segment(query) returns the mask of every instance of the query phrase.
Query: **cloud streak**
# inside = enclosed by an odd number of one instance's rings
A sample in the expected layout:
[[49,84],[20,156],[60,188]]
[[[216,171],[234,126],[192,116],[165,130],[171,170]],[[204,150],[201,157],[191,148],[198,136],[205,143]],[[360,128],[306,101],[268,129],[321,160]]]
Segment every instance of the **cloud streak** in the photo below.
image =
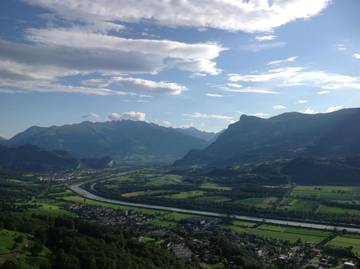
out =
[[108,22],[115,22],[119,21],[132,23],[137,22],[150,22],[164,26],[171,26],[175,27],[180,26],[202,28],[214,28],[229,31],[242,31],[249,32],[268,31],[293,21],[300,19],[306,19],[318,14],[328,6],[331,0],[313,0],[310,5],[306,2],[302,0],[259,0],[255,1],[203,0],[183,1],[171,0],[167,1],[149,0],[107,0],[105,5],[103,0],[27,0],[28,3],[41,6],[55,12],[60,16],[69,20],[81,20],[90,24],[93,20],[98,24],[102,21],[105,25],[105,29],[114,26]]
[[322,89],[327,91],[341,89],[360,89],[360,77],[345,75],[319,70],[308,70],[302,67],[283,67],[281,68],[271,69],[264,73],[244,75],[240,74],[231,74],[228,79],[232,82],[244,82],[257,84],[259,83],[272,85],[275,87],[288,87],[304,85],[306,86],[319,87]]
[[109,120],[112,121],[128,120],[141,121],[145,121],[146,117],[146,113],[133,111],[129,111],[131,112],[114,113],[116,112],[110,114],[108,117]]
[[192,117],[190,118],[207,119],[222,120],[227,121],[231,121],[234,119],[230,116],[228,116],[217,114],[210,114],[198,112],[194,112],[196,113],[184,114],[184,116]]

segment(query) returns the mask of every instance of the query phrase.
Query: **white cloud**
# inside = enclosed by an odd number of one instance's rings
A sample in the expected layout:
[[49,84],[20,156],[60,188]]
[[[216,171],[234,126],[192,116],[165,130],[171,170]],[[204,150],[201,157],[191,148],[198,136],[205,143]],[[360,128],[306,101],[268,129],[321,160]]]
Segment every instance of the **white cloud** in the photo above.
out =
[[306,19],[318,14],[329,5],[330,0],[313,0],[310,6],[306,1],[300,0],[265,0],[247,1],[225,0],[199,0],[185,1],[171,0],[167,1],[149,0],[108,0],[105,2],[101,0],[27,0],[27,2],[47,8],[55,12],[64,18],[71,20],[81,20],[87,22],[91,21],[114,22],[120,21],[127,22],[133,22],[148,21],[165,26],[184,26],[200,28],[214,28],[231,31],[243,31],[247,32],[268,31],[285,24],[298,19]]
[[275,39],[277,37],[274,35],[264,35],[260,36],[256,36],[255,38],[256,40],[261,42],[266,41],[270,41]]
[[240,89],[238,88],[243,88],[243,85],[235,83],[227,83],[226,85],[231,88],[235,88]]
[[316,114],[317,112],[311,108],[307,108],[304,112],[306,114]]
[[324,95],[330,93],[330,91],[326,90],[322,91],[317,92],[318,95]]
[[171,124],[171,122],[169,121],[164,120],[163,122],[162,120],[162,124],[166,126],[170,126]]
[[302,67],[283,67],[281,68],[271,69],[264,73],[244,75],[240,74],[230,74],[228,79],[232,82],[264,83],[273,83],[273,87],[288,87],[301,85],[306,86],[320,87],[322,89],[327,90],[346,89],[344,88],[353,89],[360,89],[360,77],[331,73],[326,71],[310,70],[309,71]]
[[223,95],[214,93],[206,93],[206,96],[211,97],[223,97]]
[[54,48],[67,48],[71,50],[79,50],[83,53],[89,51],[95,54],[102,53],[106,55],[111,52],[115,58],[130,57],[126,63],[128,68],[127,72],[134,72],[133,65],[147,59],[152,59],[153,63],[148,72],[157,72],[166,66],[165,61],[168,66],[172,66],[183,70],[214,75],[220,74],[221,70],[216,67],[216,63],[213,60],[217,58],[221,52],[225,50],[221,45],[214,43],[198,43],[192,44],[168,40],[142,39],[132,39],[98,33],[77,31],[73,29],[55,28],[57,29],[31,29],[27,31],[29,40],[39,45]]
[[209,114],[197,112],[194,113],[186,114],[183,115],[186,116],[193,118],[211,119],[220,120],[231,121],[233,118],[229,116],[222,115],[216,114]]
[[292,56],[294,57],[290,57],[285,59],[279,60],[275,60],[268,63],[267,65],[276,65],[285,63],[294,62],[298,57],[296,56]]
[[[109,95],[137,95],[129,92],[134,89],[169,93],[175,95],[179,94],[186,90],[185,86],[172,82],[147,80],[118,74],[150,73],[154,74],[165,68],[176,68],[193,72],[201,72],[214,75],[221,72],[213,61],[223,49],[220,45],[207,43],[191,44],[166,40],[129,39],[95,33],[82,32],[62,29],[33,29],[28,31],[28,37],[32,44],[19,44],[6,41],[0,39],[0,91],[5,92],[21,92],[28,91],[51,92],[79,92],[88,94]],[[62,77],[92,74],[93,78],[83,81],[83,87],[76,85],[64,85],[59,82]],[[109,89],[110,82],[115,83],[114,79],[110,80],[104,77],[113,77],[118,76],[117,82],[131,87],[122,92]]]
[[275,110],[282,110],[287,109],[287,107],[283,105],[274,105],[272,108]]
[[338,106],[332,106],[327,109],[326,112],[330,113],[333,112],[343,109],[344,106],[340,105]]
[[224,91],[234,93],[240,93],[259,94],[279,94],[279,92],[264,88],[245,87],[244,88],[240,87],[236,88],[237,87],[229,87],[222,85],[216,85],[215,87]]
[[252,43],[244,45],[241,45],[240,48],[242,50],[255,53],[261,51],[273,49],[280,48],[286,46],[286,43],[284,42],[278,41],[280,42],[275,42],[257,43]]
[[297,103],[300,104],[304,104],[308,103],[308,100],[298,100]]
[[173,95],[177,95],[182,93],[182,92],[187,90],[187,87],[175,83],[163,81],[155,81],[142,79],[138,78],[128,77],[114,77],[111,79],[111,83],[121,83],[125,85],[123,86],[129,87],[133,90],[135,89],[133,88],[148,91],[155,91],[159,92],[163,91],[168,92]]
[[345,45],[343,44],[337,44],[336,47],[339,51],[346,51],[347,49]]
[[138,112],[130,111],[131,112],[115,113],[111,113],[108,117],[108,119],[112,121],[127,120],[144,121],[145,121],[146,115],[146,114],[142,112]]
[[269,116],[269,114],[267,113],[260,112],[252,114],[252,116],[260,117],[261,118],[265,118]]
[[97,114],[93,112],[92,112],[82,115],[82,118],[87,120],[94,121],[98,121],[100,118],[101,117]]
[[356,59],[360,60],[360,53],[357,53],[353,54],[353,57]]

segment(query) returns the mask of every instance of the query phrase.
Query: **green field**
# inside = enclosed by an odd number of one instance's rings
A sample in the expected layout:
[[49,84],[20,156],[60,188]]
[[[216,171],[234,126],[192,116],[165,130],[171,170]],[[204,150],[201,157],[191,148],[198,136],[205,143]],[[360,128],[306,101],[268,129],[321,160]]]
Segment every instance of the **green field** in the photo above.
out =
[[43,250],[36,256],[31,256],[30,252],[30,248],[33,242],[30,236],[26,234],[18,232],[2,229],[0,232],[0,265],[7,260],[14,260],[19,263],[20,268],[28,269],[32,269],[39,268],[39,265],[43,263],[50,254],[50,252],[47,248],[43,248]]
[[165,198],[172,199],[187,199],[199,197],[204,195],[206,193],[203,191],[189,191],[187,192],[181,192],[174,194],[164,196]]
[[294,197],[307,198],[311,198],[331,200],[360,200],[360,187],[353,187],[331,186],[297,186],[290,195]]
[[174,185],[178,184],[182,182],[182,177],[177,175],[165,175],[163,176],[157,176],[150,179],[148,183],[146,183],[146,186],[157,186],[170,185]]
[[256,225],[258,224],[255,222],[245,221],[239,220],[235,220],[237,221],[233,221],[232,224],[232,225],[246,228],[251,228],[255,226]]
[[285,198],[281,203],[278,209],[285,210],[292,212],[312,213],[313,213],[319,208],[320,204],[320,203],[316,201],[306,200],[297,199],[289,198]]
[[311,243],[315,243],[315,244],[319,243],[330,235],[330,233],[325,231],[301,228],[282,226],[275,225],[263,224],[257,227],[252,227],[254,226],[248,227],[234,224],[229,226],[224,226],[234,232],[242,234],[242,233],[246,234],[250,234],[265,238],[277,239],[279,240],[288,241],[293,243],[300,239],[304,242]]
[[344,216],[342,215],[356,216],[360,217],[360,210],[350,209],[346,209],[338,207],[332,207],[324,205],[321,205],[317,211],[318,214],[336,216]]
[[343,236],[338,236],[329,242],[328,243],[327,245],[331,246],[338,247],[346,248],[351,247],[353,251],[356,255],[360,255],[360,235],[345,235]]
[[278,200],[278,198],[276,197],[262,197],[260,198],[250,198],[242,199],[234,201],[234,204],[246,206],[251,207],[266,208],[270,208],[275,207]]
[[201,184],[200,188],[203,189],[211,190],[228,191],[233,190],[231,189],[233,188],[224,186],[214,183],[210,182],[206,182],[202,184]]
[[231,199],[225,196],[200,196],[202,197],[197,197],[196,200],[197,201],[205,203],[222,203],[228,201],[232,200]]

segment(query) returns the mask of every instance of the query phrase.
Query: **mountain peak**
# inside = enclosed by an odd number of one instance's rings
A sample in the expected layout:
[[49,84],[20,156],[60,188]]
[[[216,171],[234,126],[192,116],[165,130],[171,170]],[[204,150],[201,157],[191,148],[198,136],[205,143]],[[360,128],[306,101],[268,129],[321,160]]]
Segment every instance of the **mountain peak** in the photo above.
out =
[[360,154],[360,145],[359,141],[360,133],[360,125],[353,123],[360,121],[360,109],[347,109],[331,113],[315,114],[285,113],[268,119],[264,119],[253,116],[242,115],[239,121],[229,126],[217,140],[206,148],[195,153],[189,154],[177,162],[178,165],[211,164],[226,164],[244,162],[254,162],[281,159],[289,159],[303,156],[322,157],[345,156],[349,154]]
[[119,161],[136,162],[136,161],[159,162],[169,162],[181,157],[186,154],[189,150],[202,148],[207,145],[206,141],[189,135],[184,134],[172,128],[168,128],[142,121],[120,120],[122,121],[96,122],[90,122],[88,121],[76,124],[52,127],[32,127],[8,140],[9,145],[15,145],[32,144],[48,150],[63,150],[68,152],[78,158],[97,158],[108,156],[115,158]]

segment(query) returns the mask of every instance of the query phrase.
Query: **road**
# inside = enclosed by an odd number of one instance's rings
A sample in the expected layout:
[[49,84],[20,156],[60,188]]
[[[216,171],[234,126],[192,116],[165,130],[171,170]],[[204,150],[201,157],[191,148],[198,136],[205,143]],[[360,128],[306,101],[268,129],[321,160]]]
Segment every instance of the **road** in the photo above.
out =
[[81,183],[70,186],[70,188],[72,191],[85,198],[98,201],[114,204],[133,207],[150,209],[182,213],[196,215],[211,217],[224,218],[228,218],[236,220],[241,220],[258,222],[262,222],[270,224],[275,224],[295,227],[308,228],[318,229],[323,230],[345,230],[352,233],[360,233],[360,228],[353,227],[349,227],[329,225],[305,222],[293,221],[282,220],[269,218],[262,218],[239,215],[231,215],[220,213],[211,212],[186,209],[154,205],[139,203],[134,203],[111,199],[99,196],[84,189],[80,186],[85,183]]

